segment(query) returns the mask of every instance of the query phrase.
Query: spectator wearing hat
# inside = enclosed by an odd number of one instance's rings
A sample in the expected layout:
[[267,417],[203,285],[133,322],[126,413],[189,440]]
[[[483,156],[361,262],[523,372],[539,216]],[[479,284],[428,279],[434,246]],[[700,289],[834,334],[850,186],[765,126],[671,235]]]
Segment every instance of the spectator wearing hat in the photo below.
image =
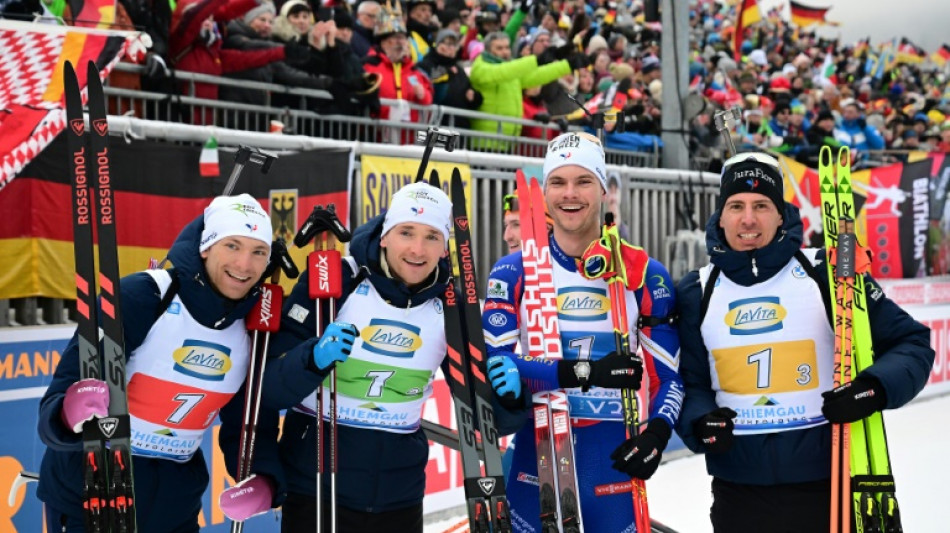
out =
[[374,0],[362,0],[356,9],[355,22],[353,29],[353,34],[350,44],[353,51],[359,58],[365,58],[368,54],[374,41],[374,36],[373,34],[377,17],[381,8],[380,4]]
[[[169,66],[185,71],[219,76],[223,74],[261,67],[286,58],[302,61],[308,57],[309,51],[304,48],[290,44],[283,46],[271,43],[264,47],[245,50],[223,47],[221,31],[217,21],[225,22],[239,17],[260,6],[256,0],[182,0],[177,5],[172,17]],[[193,94],[199,98],[217,100],[219,96],[218,84],[194,83]],[[195,108],[192,120],[194,124],[213,124],[214,118],[211,110]],[[193,89],[183,86],[181,90],[187,94]]]
[[[400,5],[397,2],[395,10],[383,8],[378,18],[375,34],[376,44],[364,61],[363,67],[366,72],[377,75],[380,81],[379,90],[379,98],[397,100],[396,104],[389,106],[381,106],[379,112],[373,114],[374,118],[400,122],[419,123],[419,110],[409,108],[408,104],[429,105],[433,103],[433,88],[428,76],[416,67],[411,57],[408,34],[402,20]],[[385,141],[403,144],[413,144],[415,135],[412,129],[393,128]]]
[[[555,61],[539,66],[537,57],[532,55],[512,60],[510,40],[507,34],[495,31],[485,37],[485,51],[474,60],[470,75],[473,87],[482,93],[484,98],[480,111],[493,114],[519,118],[523,116],[522,89],[543,85],[569,73],[573,70],[588,66],[589,59],[580,52],[572,52],[564,47],[558,48]],[[476,130],[507,137],[518,137],[522,132],[519,124],[482,119],[473,119],[472,128]],[[475,148],[495,151],[508,149],[509,142],[498,139],[472,139]]]
[[754,94],[758,94],[758,81],[756,75],[752,72],[747,70],[741,73],[738,79],[738,86],[739,92],[743,95]]
[[661,65],[660,60],[655,56],[651,55],[643,58],[641,68],[642,80],[645,85],[647,85],[654,80],[660,79],[661,75]]
[[804,132],[799,128],[794,128],[791,121],[791,117],[792,113],[790,104],[785,100],[779,100],[776,104],[769,122],[770,134],[775,138],[769,143],[773,150],[784,155],[795,156],[805,143]]
[[438,25],[433,23],[433,17],[437,4],[432,0],[409,0],[406,5],[407,14],[406,25],[408,31],[411,59],[415,64],[428,54],[432,41],[439,29]]
[[272,37],[277,42],[285,43],[298,40],[302,36],[307,34],[310,30],[314,23],[313,14],[309,4],[306,0],[290,0],[282,5],[278,15],[274,21]]
[[[271,40],[275,15],[274,4],[265,1],[249,11],[241,18],[232,20],[228,25],[223,47],[227,49],[250,51],[279,47],[280,45]],[[275,61],[259,67],[226,74],[230,78],[316,89],[328,89],[334,79],[322,72],[312,74],[281,61]],[[238,86],[222,86],[220,90],[221,99],[261,106],[269,104],[267,91]],[[309,45],[290,42],[283,46],[301,51],[301,57],[294,60],[294,65],[302,65],[309,61],[311,51]],[[242,123],[242,115],[237,115],[236,126],[243,129],[251,126]]]
[[819,162],[818,158],[820,150],[822,146],[829,146],[835,153],[842,144],[841,139],[842,134],[836,131],[836,124],[834,115],[829,110],[823,110],[817,116],[811,127],[806,131],[806,147],[800,150],[797,159],[801,162],[812,167],[817,167]]
[[840,129],[848,140],[846,144],[852,149],[852,157],[855,161],[868,159],[870,150],[882,150],[885,146],[884,139],[876,129],[868,125],[863,115],[860,103],[852,99],[846,99],[840,103],[842,118]]
[[[482,104],[483,99],[481,94],[472,87],[470,80],[464,69],[457,60],[461,38],[458,33],[450,29],[443,29],[438,32],[433,46],[428,53],[417,66],[427,74],[433,85],[433,103],[462,109],[477,110]],[[454,126],[463,129],[469,129],[470,123],[467,117],[456,116],[454,120]],[[448,124],[449,116],[443,116],[443,124]]]
[[936,150],[942,152],[950,152],[950,118],[941,123],[939,130],[939,136],[940,138],[937,144]]

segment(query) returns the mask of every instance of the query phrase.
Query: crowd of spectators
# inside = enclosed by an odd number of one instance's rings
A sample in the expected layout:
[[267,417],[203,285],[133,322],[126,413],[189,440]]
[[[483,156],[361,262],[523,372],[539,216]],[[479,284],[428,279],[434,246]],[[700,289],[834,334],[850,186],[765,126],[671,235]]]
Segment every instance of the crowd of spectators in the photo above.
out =
[[[433,104],[529,120],[531,125],[456,116],[454,126],[488,133],[476,149],[509,150],[510,137],[550,138],[568,128],[590,128],[594,113],[608,114],[607,147],[638,150],[660,147],[662,107],[661,24],[647,19],[642,0],[410,0],[406,2],[367,0],[181,0],[176,3],[151,0],[117,0],[117,19],[151,34],[154,47],[145,58],[146,73],[137,83],[145,89],[190,90],[194,96],[251,104],[299,106],[301,101],[242,86],[168,83],[175,70],[327,90],[333,99],[308,99],[305,106],[319,113],[362,115],[394,121],[418,120],[418,107]],[[724,150],[712,120],[716,111],[739,105],[743,114],[735,135],[743,146],[774,150],[814,165],[820,146],[849,144],[864,165],[885,160],[887,151],[950,150],[950,128],[946,70],[906,39],[882,49],[867,42],[846,43],[818,38],[812,28],[797,28],[773,9],[736,39],[736,2],[699,0],[690,4],[688,66],[689,90],[703,96],[703,110],[689,120],[690,155],[697,161],[721,160]],[[399,143],[412,142],[411,136],[397,129],[378,140]],[[196,111],[180,118],[192,123],[209,123],[212,115]],[[8,3],[28,12],[31,0]]]

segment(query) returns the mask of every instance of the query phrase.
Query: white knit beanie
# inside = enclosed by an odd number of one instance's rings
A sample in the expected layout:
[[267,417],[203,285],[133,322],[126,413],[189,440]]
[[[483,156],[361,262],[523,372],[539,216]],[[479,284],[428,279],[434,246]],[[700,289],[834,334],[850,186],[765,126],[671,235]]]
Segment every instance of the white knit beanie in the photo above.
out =
[[245,237],[259,240],[271,246],[273,235],[270,217],[256,200],[248,194],[243,194],[236,196],[221,196],[214,199],[204,211],[204,225],[198,251],[203,252],[222,239],[232,236]]
[[266,12],[276,15],[276,10],[274,4],[269,1],[265,1],[248,11],[243,16],[244,23],[249,25],[255,18]]
[[570,132],[560,135],[549,142],[543,165],[543,178],[546,180],[550,173],[563,166],[576,165],[586,169],[599,179],[606,192],[606,173],[605,154],[599,140],[595,137],[589,134],[581,132]]
[[452,203],[444,192],[423,182],[416,182],[403,187],[394,194],[389,207],[385,214],[381,237],[385,236],[390,229],[401,223],[418,223],[430,226],[440,231],[443,235],[448,246],[451,221]]

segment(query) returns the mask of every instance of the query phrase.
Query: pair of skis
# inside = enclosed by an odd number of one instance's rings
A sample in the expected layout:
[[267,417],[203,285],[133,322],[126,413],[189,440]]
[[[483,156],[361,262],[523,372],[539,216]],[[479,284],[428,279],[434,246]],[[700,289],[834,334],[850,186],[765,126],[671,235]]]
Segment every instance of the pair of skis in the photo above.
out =
[[[448,370],[446,377],[455,406],[464,479],[464,490],[469,520],[469,530],[473,533],[510,533],[512,529],[506,492],[499,437],[494,420],[492,401],[493,390],[487,379],[486,350],[482,326],[472,242],[463,183],[459,169],[454,168],[451,179],[451,193],[455,248],[455,253],[458,263],[459,279],[448,284],[444,296],[444,316],[446,333]],[[433,169],[428,182],[440,189],[438,174]],[[478,445],[479,434],[482,442],[481,450]],[[484,460],[484,474],[479,462]]]
[[[835,163],[830,147],[824,146],[820,152],[819,177],[825,246],[829,252],[828,269],[829,282],[834,301],[835,352],[834,357],[834,388],[850,382],[855,375],[873,364],[873,349],[867,307],[865,276],[870,270],[870,260],[865,248],[859,246],[855,232],[857,213],[853,198],[850,170],[850,151],[846,146],[840,149]],[[886,435],[881,412],[876,413],[852,424],[832,424],[832,463],[831,532],[836,533],[850,533],[853,519],[856,533],[902,533],[899,508],[895,497],[895,483],[890,467]]]
[[[566,393],[562,390],[534,393],[533,399],[536,451],[537,455],[541,529],[545,533],[581,533],[583,528],[576,473],[571,424]],[[557,301],[541,185],[534,178],[529,183],[519,169],[516,173],[516,185],[522,241],[522,258],[524,273],[524,296],[528,345],[522,348],[532,356],[544,360],[550,358],[557,360],[562,358],[561,342],[557,319]]]
[[[98,68],[91,60],[86,67],[90,130],[86,134],[81,91],[77,75],[71,63],[66,62],[64,69],[64,86],[67,122],[67,141],[72,188],[72,202],[77,292],[77,330],[81,379],[95,379],[107,382],[110,396],[107,417],[92,420],[83,424],[83,487],[82,494],[86,531],[95,533],[132,532],[136,529],[129,419],[125,369],[126,359],[120,308],[119,272],[115,224],[115,203],[110,172],[110,159],[105,101]],[[98,234],[99,268],[97,273],[94,257],[93,226]],[[99,302],[96,296],[96,277],[101,288]],[[102,336],[100,353],[100,327]]]

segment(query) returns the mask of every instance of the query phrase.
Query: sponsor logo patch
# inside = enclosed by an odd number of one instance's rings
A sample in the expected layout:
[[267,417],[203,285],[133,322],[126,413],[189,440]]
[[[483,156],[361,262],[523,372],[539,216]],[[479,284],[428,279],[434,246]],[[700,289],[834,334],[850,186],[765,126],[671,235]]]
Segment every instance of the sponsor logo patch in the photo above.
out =
[[393,357],[411,358],[422,345],[422,340],[420,336],[420,328],[404,322],[385,319],[372,319],[368,326],[364,327],[360,333],[360,337],[363,342],[363,348],[376,354]]
[[225,346],[210,342],[191,339],[186,339],[181,347],[175,350],[172,355],[174,362],[173,368],[176,372],[206,381],[223,381],[225,376],[232,366],[232,362],[230,358],[230,349]]
[[724,317],[724,321],[729,328],[732,335],[752,335],[781,330],[783,326],[783,321],[787,314],[787,310],[781,305],[779,297],[766,296],[739,300],[729,303],[729,310]]

